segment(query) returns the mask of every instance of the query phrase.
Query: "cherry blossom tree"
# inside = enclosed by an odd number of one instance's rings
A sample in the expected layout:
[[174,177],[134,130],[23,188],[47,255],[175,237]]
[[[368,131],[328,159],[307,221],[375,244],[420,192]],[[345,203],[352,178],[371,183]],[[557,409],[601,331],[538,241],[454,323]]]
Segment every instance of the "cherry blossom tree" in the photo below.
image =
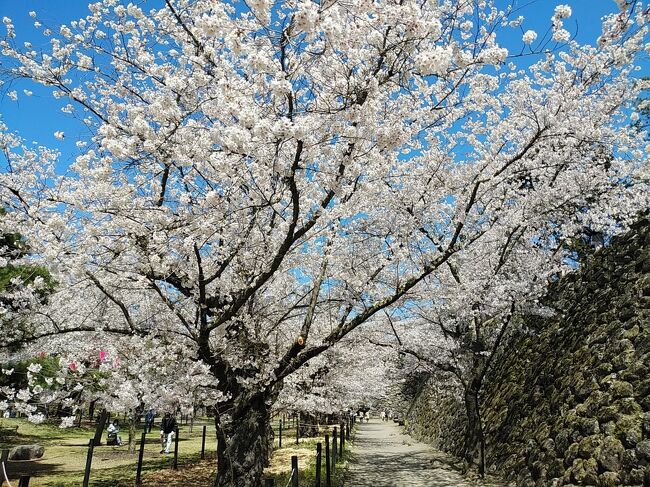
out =
[[356,410],[361,404],[379,403],[387,398],[389,385],[391,381],[390,372],[396,365],[396,355],[392,350],[368,346],[368,334],[365,329],[363,333],[353,333],[322,354],[310,361],[284,381],[283,387],[275,406],[281,409],[295,410],[327,415]]
[[[583,246],[603,245],[604,240],[626,229],[647,207],[648,166],[646,160],[632,178],[611,178],[608,167],[612,159],[611,153],[601,150],[591,156],[594,169],[591,175],[591,184],[600,179],[590,190],[578,189],[570,196],[557,193],[541,197],[554,199],[558,204],[548,213],[539,206],[531,210],[518,207],[525,212],[482,227],[481,245],[468,247],[453,256],[441,267],[425,278],[416,293],[411,293],[408,307],[397,309],[393,316],[385,315],[383,337],[371,339],[374,344],[394,348],[413,359],[403,372],[408,375],[423,368],[438,377],[440,372],[448,373],[455,379],[462,393],[467,421],[465,437],[465,458],[469,465],[477,465],[481,474],[485,469],[485,449],[482,427],[480,398],[485,377],[507,337],[514,329],[525,332],[526,315],[552,315],[555,311],[552,306],[539,304],[550,285],[562,275],[575,269],[583,257],[576,257],[576,240]],[[519,193],[537,197],[545,168],[538,167],[515,179]],[[569,231],[557,228],[559,224],[573,227]]]
[[[216,485],[259,486],[263,465],[269,454],[267,435],[270,411],[286,378],[388,309],[411,307],[426,292],[431,303],[458,301],[465,310],[472,302],[471,267],[463,270],[460,285],[447,277],[453,267],[501,250],[508,255],[513,237],[534,242],[559,241],[577,233],[586,219],[607,226],[608,207],[626,217],[647,200],[639,179],[645,147],[642,135],[624,123],[637,89],[633,77],[635,58],[646,46],[648,14],[641,2],[621,3],[621,11],[606,18],[598,46],[579,46],[563,26],[571,8],[558,6],[546,37],[525,30],[519,48],[511,52],[499,43],[499,31],[522,27],[518,11],[496,8],[492,1],[422,2],[406,1],[318,2],[295,0],[279,3],[257,0],[244,4],[203,0],[169,0],[147,13],[137,5],[105,0],[91,4],[89,16],[55,30],[43,30],[51,45],[46,52],[19,44],[11,19],[3,19],[8,35],[0,45],[12,78],[50,86],[66,113],[75,114],[93,135],[79,142],[80,154],[64,176],[53,171],[55,154],[7,145],[0,189],[12,222],[55,276],[70,310],[49,308],[26,329],[9,336],[12,344],[65,335],[149,340],[154,348],[172,342],[185,350],[185,357],[205,366],[221,395],[213,410],[219,439]],[[515,62],[545,51],[531,67]]]

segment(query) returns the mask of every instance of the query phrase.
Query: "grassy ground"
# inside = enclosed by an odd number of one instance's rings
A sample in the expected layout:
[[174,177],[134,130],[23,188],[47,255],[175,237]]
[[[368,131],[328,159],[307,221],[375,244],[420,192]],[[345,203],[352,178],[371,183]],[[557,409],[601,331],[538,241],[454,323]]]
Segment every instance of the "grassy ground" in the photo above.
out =
[[[88,441],[94,434],[93,425],[84,425],[80,428],[61,429],[54,425],[43,424],[35,425],[21,419],[2,419],[2,428],[10,428],[18,426],[17,434],[0,439],[0,448],[9,448],[14,445],[39,443],[45,447],[45,454],[40,460],[29,462],[9,462],[9,476],[14,479],[23,474],[31,474],[30,487],[60,487],[77,486],[81,484],[88,450]],[[133,485],[136,473],[137,453],[128,453],[127,446],[102,446],[95,447],[92,463],[91,485],[98,487],[105,487],[121,485]],[[197,462],[200,456],[202,425],[208,422],[199,422],[194,424],[192,434],[189,430],[189,425],[181,425],[179,432],[179,468]],[[170,469],[173,455],[161,455],[158,431],[155,427],[146,439],[143,460],[143,477],[155,471]],[[206,452],[213,460],[216,447],[214,428],[210,423],[206,440]],[[125,443],[129,433],[122,430],[120,433]],[[138,428],[136,436],[139,442],[142,430]],[[103,442],[107,438],[104,432]]]
[[[295,455],[298,456],[299,477],[299,485],[310,487],[315,485],[316,473],[316,442],[322,442],[322,438],[311,438],[302,440],[299,445],[292,444],[286,448],[275,450],[270,467],[265,470],[265,478],[274,478],[276,487],[283,487],[287,485],[291,476],[291,456]],[[343,483],[345,470],[345,466],[350,457],[351,441],[346,441],[344,453],[337,463],[331,474],[332,484],[333,487],[341,487]],[[321,466],[321,486],[325,485],[326,472],[325,459],[325,451],[323,446]]]
[[[60,429],[55,425],[35,425],[21,419],[3,419],[0,428],[18,428],[16,436],[0,437],[0,448],[9,448],[14,445],[39,443],[46,448],[43,458],[30,462],[9,462],[9,477],[15,479],[22,474],[31,474],[30,487],[69,487],[81,485],[88,448],[88,441],[94,434],[93,424],[83,425],[79,428]],[[155,426],[147,437],[143,462],[143,485],[149,487],[162,485],[171,486],[208,486],[214,477],[216,441],[213,421],[206,419],[195,421],[193,431],[189,432],[189,425],[181,425],[179,432],[179,467],[177,471],[171,470],[172,455],[161,455],[158,431]],[[279,448],[279,421],[274,423],[275,437],[275,448],[271,464],[265,471],[265,478],[276,478],[276,486],[285,487],[290,476],[292,455],[298,456],[301,486],[312,485],[315,477],[316,443],[324,438],[301,438],[299,444],[295,445],[295,428],[287,422],[283,429],[282,448]],[[90,484],[95,487],[133,487],[136,472],[137,454],[129,454],[126,446],[98,446],[94,451]],[[202,425],[207,425],[206,446],[206,460],[200,461]],[[333,486],[340,485],[341,462],[335,472]],[[324,486],[325,472],[325,450],[323,445],[322,477]],[[128,433],[123,430],[120,435],[126,441]],[[141,433],[140,428],[137,432],[138,443]]]

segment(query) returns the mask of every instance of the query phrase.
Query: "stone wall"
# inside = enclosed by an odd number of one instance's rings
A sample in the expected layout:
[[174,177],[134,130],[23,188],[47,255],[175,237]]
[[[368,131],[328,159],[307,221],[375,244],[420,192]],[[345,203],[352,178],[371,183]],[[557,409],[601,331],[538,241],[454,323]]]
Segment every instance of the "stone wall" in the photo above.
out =
[[462,393],[457,384],[442,375],[432,379],[422,387],[406,414],[407,422],[407,431],[415,438],[431,444],[436,448],[447,452],[459,457],[462,453],[464,432],[466,424],[465,408],[461,399]]
[[[548,301],[561,312],[552,318],[526,317],[527,332],[512,337],[489,374],[482,398],[489,470],[500,472],[518,485],[552,486],[569,485],[650,485],[650,223],[643,219],[628,233],[591,257],[581,271],[567,275],[549,290]],[[412,429],[421,437],[426,437],[436,445],[451,452],[458,451],[460,438],[451,438],[449,432],[458,432],[464,421],[461,404],[448,393],[444,397],[426,388],[416,400],[411,411]]]

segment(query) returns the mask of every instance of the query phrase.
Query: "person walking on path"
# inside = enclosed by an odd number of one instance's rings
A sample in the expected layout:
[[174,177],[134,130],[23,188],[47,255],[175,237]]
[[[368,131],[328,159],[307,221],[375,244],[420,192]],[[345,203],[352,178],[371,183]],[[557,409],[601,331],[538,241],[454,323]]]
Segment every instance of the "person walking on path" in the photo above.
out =
[[146,433],[150,433],[154,422],[155,413],[153,409],[149,409],[145,416],[145,431]]
[[161,423],[161,428],[160,432],[161,438],[161,453],[168,454],[177,425],[176,419],[170,412],[166,412],[163,419]]

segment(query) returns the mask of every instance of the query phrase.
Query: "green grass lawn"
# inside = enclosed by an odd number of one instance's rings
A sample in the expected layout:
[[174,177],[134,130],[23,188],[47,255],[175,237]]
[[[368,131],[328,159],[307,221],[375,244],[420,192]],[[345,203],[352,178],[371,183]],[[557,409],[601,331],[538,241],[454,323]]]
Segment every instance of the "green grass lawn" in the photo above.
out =
[[[30,487],[73,487],[81,486],[88,448],[88,441],[95,434],[93,425],[84,423],[81,427],[61,429],[55,424],[34,425],[23,419],[2,419],[0,423],[0,428],[18,428],[17,434],[0,439],[0,448],[10,448],[15,445],[39,443],[46,448],[43,458],[30,462],[10,462],[10,479],[17,479],[20,474],[31,474]],[[143,479],[146,485],[187,486],[201,487],[209,484],[216,467],[215,462],[216,438],[213,421],[207,418],[195,421],[193,431],[189,432],[189,425],[181,425],[179,432],[179,471],[175,472],[170,471],[173,455],[161,455],[158,429],[154,426],[146,441],[143,462]],[[295,442],[295,429],[284,423],[282,448],[279,448],[279,422],[275,421],[273,425],[275,432],[275,448],[270,466],[265,471],[265,478],[276,478],[276,486],[285,487],[291,472],[291,455],[299,457],[300,485],[312,486],[315,476],[316,442],[323,442],[323,437],[301,438],[297,446]],[[95,487],[113,487],[132,486],[136,475],[137,453],[130,454],[126,445],[118,447],[101,445],[94,449],[90,484]],[[204,424],[207,428],[206,443],[206,461],[200,462],[202,428]],[[342,462],[338,464],[333,477],[335,486],[341,485]],[[323,486],[325,479],[325,449],[323,443],[322,478]],[[127,442],[128,432],[121,430],[122,441]],[[331,427],[323,427],[319,433],[331,432]],[[142,429],[137,429],[138,447]],[[350,454],[347,447],[343,460]],[[103,442],[107,438],[104,431]]]
[[[297,445],[295,441],[295,428],[288,428],[286,436],[283,428],[283,440],[281,449],[277,448],[278,444],[278,434],[277,425],[274,429],[276,436],[274,452],[270,466],[265,471],[265,478],[274,478],[276,487],[285,487],[289,481],[291,474],[291,459],[294,455],[298,457],[299,485],[310,487],[315,485],[316,471],[316,445],[319,441],[322,446],[321,471],[321,486],[325,485],[326,472],[324,434],[331,433],[333,424],[329,426],[320,428],[318,437],[310,438],[301,438]],[[345,442],[345,450],[331,473],[332,487],[339,487],[343,485],[345,467],[351,456],[351,449],[353,445],[353,437]]]
[[[62,430],[55,425],[46,424],[36,425],[21,419],[3,419],[0,428],[18,428],[17,435],[0,439],[0,448],[10,448],[15,445],[39,443],[45,447],[45,454],[41,459],[31,462],[10,462],[10,477],[16,478],[22,474],[31,474],[30,486],[68,487],[81,485],[87,456],[89,439],[94,435],[94,428],[91,424]],[[142,429],[138,428],[136,436],[138,443],[135,453],[128,453],[128,446],[95,446],[92,464],[91,485],[99,487],[112,487],[121,482],[128,482],[132,484],[135,478],[139,444]],[[216,437],[213,424],[210,420],[196,421],[190,434],[189,425],[181,425],[179,431],[179,467],[195,462],[200,458],[202,426],[207,424],[206,447],[206,455],[213,458],[216,447]],[[143,476],[152,471],[170,468],[173,455],[160,455],[159,430],[154,427],[146,440],[143,461]],[[120,433],[124,442],[127,442],[128,432],[123,430]],[[106,431],[102,440],[106,440]]]

